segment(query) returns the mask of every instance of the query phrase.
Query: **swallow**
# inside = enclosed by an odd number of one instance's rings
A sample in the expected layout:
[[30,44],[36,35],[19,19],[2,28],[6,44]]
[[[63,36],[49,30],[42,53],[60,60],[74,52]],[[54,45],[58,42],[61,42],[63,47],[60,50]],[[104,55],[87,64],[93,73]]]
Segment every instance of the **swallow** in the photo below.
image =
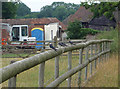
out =
[[58,50],[51,44],[50,43],[49,47],[56,51]]
[[73,42],[69,41],[69,42],[71,45],[75,45]]
[[63,45],[66,46],[68,46],[66,44],[62,42]]
[[61,42],[57,44],[61,45],[59,46],[67,46],[65,43]]

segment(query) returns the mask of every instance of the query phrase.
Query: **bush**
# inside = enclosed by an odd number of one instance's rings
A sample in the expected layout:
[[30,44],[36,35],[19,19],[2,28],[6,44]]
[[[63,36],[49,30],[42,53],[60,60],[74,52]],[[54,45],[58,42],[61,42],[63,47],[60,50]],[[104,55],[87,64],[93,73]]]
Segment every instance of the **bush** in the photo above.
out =
[[75,39],[81,39],[85,38],[85,36],[89,34],[94,35],[100,32],[100,31],[88,28],[82,28],[82,26],[81,22],[76,20],[76,21],[69,23],[67,30],[67,32],[68,38]]
[[88,28],[81,28],[80,31],[82,35],[81,34],[81,38],[83,38],[89,34],[92,35],[94,35],[101,32],[101,31],[96,30]]
[[118,52],[118,29],[113,29],[110,31],[105,31],[99,34],[96,38],[99,39],[110,39],[114,40],[111,45],[111,51],[114,52]]
[[71,22],[69,24],[67,30],[67,34],[68,38],[75,39],[80,39],[81,33],[80,35],[80,30],[82,27],[82,26],[81,22],[76,20],[77,21]]

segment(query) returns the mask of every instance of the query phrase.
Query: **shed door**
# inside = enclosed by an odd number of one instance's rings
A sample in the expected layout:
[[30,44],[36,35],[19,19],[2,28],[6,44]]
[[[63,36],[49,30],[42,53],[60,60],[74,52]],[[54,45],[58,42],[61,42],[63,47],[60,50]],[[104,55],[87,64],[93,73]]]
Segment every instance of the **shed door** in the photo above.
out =
[[[44,33],[42,28],[33,28],[31,31],[31,35],[32,37],[36,37],[36,41],[43,41],[44,39]],[[42,48],[42,46],[36,46],[37,50],[38,49]],[[44,43],[37,43],[37,45],[42,44]]]

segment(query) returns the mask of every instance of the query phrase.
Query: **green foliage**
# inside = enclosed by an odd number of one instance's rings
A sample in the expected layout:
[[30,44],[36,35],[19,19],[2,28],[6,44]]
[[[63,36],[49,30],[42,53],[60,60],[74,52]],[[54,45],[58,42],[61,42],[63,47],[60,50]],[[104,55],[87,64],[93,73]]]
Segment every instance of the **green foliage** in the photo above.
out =
[[84,6],[87,10],[89,8],[94,4],[89,5],[91,4],[88,4],[88,2],[81,2],[80,6]]
[[62,21],[70,15],[73,14],[78,10],[79,6],[80,5],[75,4],[60,2],[54,2],[50,5],[47,5],[41,8],[40,11],[41,12],[37,12],[35,13],[30,11],[30,8],[28,7],[23,3],[19,3],[18,5],[17,14],[17,18],[38,18],[51,17],[55,17],[61,21]]
[[69,23],[67,30],[67,32],[68,38],[75,39],[81,39],[85,38],[85,36],[89,34],[94,35],[100,32],[100,31],[88,28],[82,28],[82,26],[81,22],[76,20],[77,21]]
[[53,10],[51,6],[45,6],[45,8],[44,6],[38,14],[38,18],[47,17],[52,17]]
[[79,7],[79,5],[68,3],[69,4],[62,2],[53,2],[52,5],[49,5],[42,7],[40,13],[38,14],[38,18],[49,17],[55,17],[61,21],[63,20],[71,14],[75,13],[76,11]]
[[111,48],[112,52],[118,52],[118,29],[113,29],[110,31],[105,31],[100,33],[97,37],[97,39],[113,39],[114,40],[111,45]]
[[53,16],[57,18],[61,21],[65,19],[67,15],[67,9],[63,6],[58,6],[60,7],[56,7],[55,11],[53,12]]
[[81,3],[81,6],[85,6],[88,10],[89,7],[94,14],[93,18],[99,17],[103,15],[104,15],[108,18],[112,20],[114,18],[113,13],[115,11],[116,7],[119,7],[120,3],[120,2],[106,2],[96,3],[92,3],[91,5],[86,2]]
[[28,7],[23,3],[19,3],[18,5],[17,12],[17,16],[24,16],[31,13],[31,9]]
[[11,19],[15,18],[16,14],[17,7],[17,3],[9,2],[2,2],[2,18],[5,19]]
[[39,13],[37,12],[31,12],[31,13],[24,16],[24,18],[36,18]]
[[68,26],[67,31],[68,38],[75,39],[80,39],[81,33],[80,35],[80,30],[82,27],[82,26],[81,22],[76,20],[77,21],[71,22],[70,22]]
[[36,18],[39,13],[37,12],[31,12],[31,13],[24,16],[17,16],[16,18],[22,19],[23,18]]
[[89,34],[94,35],[101,32],[101,31],[96,30],[89,28],[81,28],[81,33],[82,31],[83,36],[85,36]]

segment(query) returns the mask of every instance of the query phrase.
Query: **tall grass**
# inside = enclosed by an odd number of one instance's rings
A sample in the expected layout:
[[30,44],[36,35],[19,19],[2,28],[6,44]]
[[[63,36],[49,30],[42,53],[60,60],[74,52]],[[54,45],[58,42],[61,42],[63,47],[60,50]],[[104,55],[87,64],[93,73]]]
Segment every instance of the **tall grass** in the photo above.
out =
[[118,52],[118,29],[111,29],[111,31],[106,31],[102,32],[99,34],[98,34],[96,38],[99,39],[112,39],[113,41],[111,45],[111,52],[114,52],[112,53],[116,52],[115,53]]
[[108,60],[103,62],[98,66],[97,71],[93,77],[89,80],[85,87],[118,87],[119,83],[118,85],[118,79],[119,81],[118,76],[118,58],[117,60],[118,56],[119,55],[112,55]]

